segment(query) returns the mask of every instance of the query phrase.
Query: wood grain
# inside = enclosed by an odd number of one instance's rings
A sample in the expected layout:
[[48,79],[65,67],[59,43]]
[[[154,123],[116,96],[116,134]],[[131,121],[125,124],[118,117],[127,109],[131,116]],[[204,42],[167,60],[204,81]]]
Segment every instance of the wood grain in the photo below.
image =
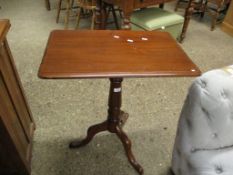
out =
[[4,40],[7,33],[10,27],[10,23],[8,19],[0,19],[0,42],[2,42]]
[[51,33],[39,71],[39,76],[43,78],[85,78],[116,77],[147,77],[170,76],[196,76],[200,75],[200,71],[197,67],[169,34],[164,32],[132,31],[115,31],[111,30],[85,31],[70,31],[56,30]]
[[[1,129],[0,136],[1,140],[0,142],[0,173],[8,174],[12,173],[29,175],[30,173],[31,150],[32,144],[32,138],[35,126],[29,106],[26,100],[19,76],[18,75],[11,52],[6,39],[6,34],[9,29],[10,25],[9,20],[0,20],[0,34],[1,38],[0,49],[0,131]],[[1,164],[3,162],[5,164]]]

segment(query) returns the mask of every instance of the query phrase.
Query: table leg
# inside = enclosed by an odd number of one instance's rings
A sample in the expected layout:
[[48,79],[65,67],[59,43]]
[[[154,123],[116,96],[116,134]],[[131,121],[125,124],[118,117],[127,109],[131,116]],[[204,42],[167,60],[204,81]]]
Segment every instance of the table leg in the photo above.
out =
[[131,14],[132,13],[128,12],[123,11],[123,22],[121,28],[124,30],[131,30],[130,19]]
[[111,9],[114,20],[115,25],[117,30],[121,29],[120,28],[118,24],[118,21],[116,13],[114,6],[115,5],[111,5],[110,8]]
[[162,3],[163,4],[159,4],[159,8],[164,9],[164,4]]
[[117,135],[120,139],[124,147],[128,160],[131,164],[136,170],[139,174],[143,174],[143,169],[140,164],[139,165],[135,158],[132,152],[131,147],[131,142],[126,134],[118,125],[116,128],[116,133]]
[[70,143],[70,148],[77,148],[85,145],[89,143],[96,134],[103,131],[108,131],[117,135],[121,141],[124,147],[127,156],[129,161],[136,171],[141,175],[143,174],[143,169],[139,163],[136,160],[132,152],[131,147],[131,142],[127,135],[126,134],[122,129],[122,127],[126,121],[128,117],[128,114],[120,110],[121,106],[121,95],[122,93],[121,84],[123,80],[122,78],[110,78],[110,87],[109,98],[108,107],[109,105],[108,112],[108,116],[106,121],[102,123],[95,125],[91,126],[88,130],[87,135],[85,139],[80,141],[74,141]]
[[103,2],[102,1],[101,8],[101,12],[100,10],[101,16],[101,24],[100,22],[101,26],[100,24],[100,29],[105,30],[106,28],[108,18],[107,20],[108,16],[107,7],[107,4]]
[[80,141],[78,140],[71,142],[69,146],[71,148],[76,148],[84,146],[89,143],[96,134],[100,132],[108,130],[107,129],[107,123],[105,120],[105,122],[98,124],[94,125],[90,127],[89,128],[87,132],[87,135],[85,139]]
[[185,15],[184,25],[183,26],[181,35],[179,41],[180,42],[182,43],[184,38],[185,38],[185,36],[188,26],[190,20],[194,10],[194,7],[195,3],[194,5],[194,0],[190,0],[188,4],[188,7],[186,8]]
[[101,30],[99,29],[105,29],[106,12],[106,9],[103,7],[104,3],[103,4],[102,0],[96,0],[96,7],[95,14],[96,16],[95,29]]
[[61,8],[62,2],[62,0],[60,0],[58,1],[57,10],[56,23],[60,22],[59,21],[60,14],[61,10],[62,6]]
[[69,19],[71,7],[71,0],[66,0],[66,10],[65,23],[65,29],[68,29],[69,25]]
[[45,3],[47,10],[51,10],[50,1],[51,0],[45,0]]

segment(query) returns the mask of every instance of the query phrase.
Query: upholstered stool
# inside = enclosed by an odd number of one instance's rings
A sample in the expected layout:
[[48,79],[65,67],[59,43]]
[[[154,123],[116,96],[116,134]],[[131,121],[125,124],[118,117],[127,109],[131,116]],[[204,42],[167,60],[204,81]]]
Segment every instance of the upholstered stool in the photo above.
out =
[[152,8],[147,8],[138,10],[134,12],[131,16],[131,24],[132,30],[144,30],[148,31],[159,30],[169,32],[174,38],[178,38],[180,36],[182,29],[184,21],[184,17],[181,16],[177,14],[161,9],[161,8],[154,7]]
[[172,169],[175,175],[232,175],[233,173],[233,73],[233,67],[225,67],[227,68],[209,71],[196,79],[191,86],[181,113],[178,126],[173,153],[172,164]]

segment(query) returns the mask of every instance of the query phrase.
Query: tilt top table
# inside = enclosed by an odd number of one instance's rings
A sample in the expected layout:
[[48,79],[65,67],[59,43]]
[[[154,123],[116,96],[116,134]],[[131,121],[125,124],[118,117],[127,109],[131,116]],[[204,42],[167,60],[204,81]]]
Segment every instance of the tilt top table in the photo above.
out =
[[108,131],[117,135],[123,144],[128,159],[131,164],[139,174],[143,174],[143,169],[136,160],[131,150],[131,142],[122,128],[123,125],[128,117],[127,113],[121,111],[121,84],[124,77],[152,77],[185,76],[196,76],[200,75],[200,71],[194,63],[189,58],[172,37],[168,33],[162,32],[134,31],[128,31],[98,30],[92,31],[84,30],[80,31],[58,30],[51,33],[47,46],[39,71],[40,78],[53,78],[57,79],[70,78],[110,78],[110,87],[108,107],[108,113],[107,120],[102,123],[89,127],[86,138],[82,141],[77,140],[70,143],[70,148],[75,148],[83,146],[89,143],[96,134],[102,131]]

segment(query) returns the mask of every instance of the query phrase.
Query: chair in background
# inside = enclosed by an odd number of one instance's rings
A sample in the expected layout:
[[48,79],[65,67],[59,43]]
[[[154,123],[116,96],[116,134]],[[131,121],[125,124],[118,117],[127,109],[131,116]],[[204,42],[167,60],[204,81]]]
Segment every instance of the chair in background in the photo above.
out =
[[[80,8],[78,10],[77,14],[77,18],[76,29],[77,27],[78,29],[81,17],[82,16],[89,16],[91,15],[92,19],[91,22],[91,29],[93,30],[95,26],[96,22],[96,11],[95,13],[96,7],[96,0],[77,0],[77,2]],[[107,21],[111,12],[112,12],[113,17],[114,21],[113,22],[115,23],[116,29],[119,29],[119,27],[115,10],[113,5],[105,3],[103,5],[104,10],[107,12],[106,20],[104,22],[104,26],[105,26],[110,23],[113,23]],[[88,14],[88,11],[90,15],[89,15],[85,15]]]
[[[114,7],[114,5],[113,4],[109,4],[105,2],[104,3],[103,7],[104,9],[107,13],[104,24],[104,28],[106,28],[106,25],[109,24],[114,23],[117,30],[118,29],[119,31],[120,27],[121,26],[119,26],[116,12],[118,11],[119,13],[120,18],[123,18],[123,15],[121,9],[118,7]],[[111,13],[112,13],[113,19],[113,21],[108,22],[108,21],[110,14]]]
[[[227,10],[229,6],[230,2],[230,0],[195,0],[194,7],[194,14],[200,14],[200,17],[203,18],[206,10],[211,18],[211,30],[212,32],[215,28],[217,22],[221,22],[221,19],[219,19],[220,14],[224,14]],[[179,10],[177,9],[180,8],[186,8],[187,4],[188,4],[188,0],[178,0],[176,5],[175,7],[175,11]]]
[[62,8],[62,4],[63,0],[58,0],[57,11],[57,15],[56,20],[57,24],[59,21],[61,10],[66,10],[65,21],[65,28],[66,30],[69,26],[69,20],[71,9],[73,8],[74,0],[65,0],[65,8]]
[[81,17],[81,15],[85,16],[85,13],[89,12],[90,13],[92,17],[91,24],[91,29],[94,29],[96,18],[96,12],[95,14],[96,6],[96,0],[77,0],[77,2],[80,8],[78,10],[77,15],[77,19],[76,28],[80,27],[79,26],[80,21]]
[[[194,0],[194,6],[195,4],[194,9],[194,13],[200,13],[204,11],[202,10],[204,7],[205,1],[203,0]],[[189,0],[178,0],[175,6],[175,9],[174,10],[176,11],[180,8],[185,9],[187,7]]]
[[178,125],[177,133],[174,146],[172,160],[172,170],[175,175],[215,175],[219,174],[228,175],[233,175],[233,122],[233,65],[225,68],[210,71],[204,74],[200,77],[194,80],[194,81],[190,88],[182,110]]
[[217,22],[221,22],[223,19],[223,18],[221,19],[219,18],[220,14],[226,14],[226,12],[229,6],[230,2],[231,1],[225,0],[207,0],[205,4],[205,5],[204,9],[206,9],[208,13],[211,17],[211,30],[212,32],[215,28]]

